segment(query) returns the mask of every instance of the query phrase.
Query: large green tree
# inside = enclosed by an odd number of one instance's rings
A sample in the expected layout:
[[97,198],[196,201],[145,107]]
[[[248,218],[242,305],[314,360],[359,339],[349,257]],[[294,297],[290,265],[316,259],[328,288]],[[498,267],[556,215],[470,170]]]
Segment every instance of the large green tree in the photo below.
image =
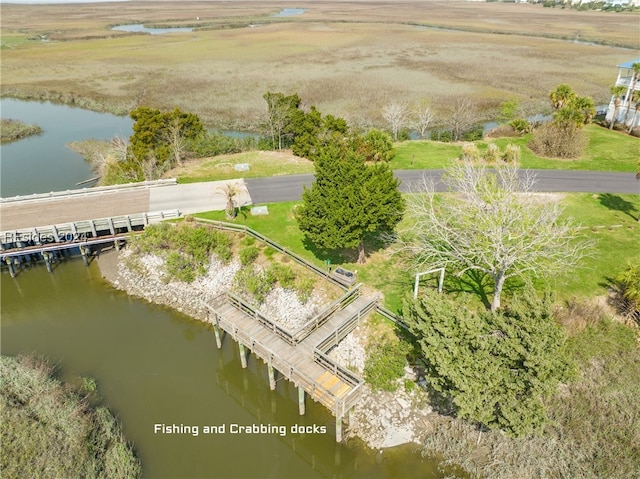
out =
[[158,170],[167,169],[181,162],[184,153],[187,147],[188,142],[195,139],[204,131],[204,127],[198,116],[193,113],[188,113],[176,108],[172,111],[163,111],[146,107],[140,107],[130,112],[130,116],[135,122],[133,126],[133,134],[130,139],[131,151],[134,158],[139,164],[151,161]]
[[347,249],[358,249],[358,263],[364,263],[366,259],[365,244],[366,240],[392,231],[402,217],[405,205],[404,200],[398,189],[399,183],[386,163],[378,163],[366,166],[363,156],[358,154],[352,142],[335,137],[323,146],[315,161],[316,179],[310,188],[305,188],[303,195],[303,203],[296,210],[296,218],[300,228],[313,243],[326,250]]
[[499,428],[511,435],[520,436],[541,428],[546,418],[544,400],[557,390],[558,383],[567,379],[572,371],[565,349],[565,335],[551,315],[552,298],[547,294],[542,300],[537,299],[530,288],[521,299],[512,300],[511,306],[499,312],[473,311],[464,300],[451,301],[434,292],[427,292],[420,299],[405,299],[403,311],[404,320],[417,340],[425,360],[425,374],[431,386],[453,402],[458,416],[472,420],[491,428]]

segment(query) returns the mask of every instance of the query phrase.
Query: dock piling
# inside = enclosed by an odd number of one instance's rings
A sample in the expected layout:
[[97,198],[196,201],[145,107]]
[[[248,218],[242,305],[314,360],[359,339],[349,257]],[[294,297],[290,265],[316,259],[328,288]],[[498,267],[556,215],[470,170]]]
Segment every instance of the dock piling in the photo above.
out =
[[14,278],[16,277],[16,273],[15,269],[13,265],[13,260],[11,257],[8,257],[4,258],[9,270],[10,274],[11,277]]
[[341,441],[342,443],[342,415],[337,413],[336,418],[336,442],[340,443]]
[[305,392],[304,388],[300,385],[298,385],[298,394],[299,412],[300,416],[305,414]]
[[247,357],[244,345],[240,342],[238,342],[241,363],[242,369],[247,368]]
[[42,254],[45,261],[46,267],[48,272],[51,273],[53,272],[52,262],[51,257],[51,253],[46,251],[45,250]]
[[275,390],[276,388],[275,372],[273,367],[271,363],[269,361],[268,366],[268,370],[269,382],[270,390]]
[[88,247],[83,245],[82,245],[79,247],[85,266],[89,266],[88,255]]
[[220,331],[219,327],[215,324],[214,323],[213,327],[215,335],[216,344],[218,349],[221,349],[222,347],[222,342],[221,338]]

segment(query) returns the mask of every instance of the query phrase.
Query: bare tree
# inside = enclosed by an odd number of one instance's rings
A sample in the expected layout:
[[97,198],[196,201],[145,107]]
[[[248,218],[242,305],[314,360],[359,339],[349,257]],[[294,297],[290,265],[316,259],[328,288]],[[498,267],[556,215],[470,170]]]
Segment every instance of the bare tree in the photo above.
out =
[[420,133],[420,137],[424,138],[428,129],[433,123],[435,119],[435,114],[431,108],[423,100],[416,108],[414,112],[414,123],[416,130]]
[[405,124],[407,119],[408,111],[406,104],[395,101],[392,101],[384,107],[382,113],[383,117],[388,123],[391,129],[394,141],[398,141],[398,135],[399,131]]
[[170,120],[164,132],[165,139],[171,150],[173,159],[173,165],[182,165],[182,157],[187,148],[188,142],[184,134],[184,126],[180,117],[174,115]]
[[445,109],[444,122],[451,130],[454,142],[461,139],[463,133],[470,129],[472,126],[480,121],[480,114],[474,103],[468,97],[455,96],[447,102]]
[[290,124],[292,111],[299,107],[301,100],[297,94],[286,96],[281,93],[276,93],[266,92],[263,97],[267,104],[266,127],[272,139],[272,147],[282,150],[287,127]]
[[545,200],[534,194],[534,176],[528,172],[521,174],[516,166],[506,165],[489,170],[484,166],[464,162],[450,168],[443,178],[452,193],[436,198],[434,183],[426,180],[422,184],[423,192],[408,196],[408,217],[414,220],[398,234],[398,250],[408,252],[414,266],[419,270],[446,267],[460,275],[476,272],[481,277],[488,275],[493,279],[493,297],[490,305],[492,312],[500,308],[502,291],[506,279],[530,273],[539,276],[567,270],[587,254],[590,243],[578,240],[575,226],[561,218],[562,209],[558,202]]
[[158,179],[160,177],[157,158],[153,155],[149,155],[146,159],[142,161],[141,165],[144,178],[145,181],[149,181]]

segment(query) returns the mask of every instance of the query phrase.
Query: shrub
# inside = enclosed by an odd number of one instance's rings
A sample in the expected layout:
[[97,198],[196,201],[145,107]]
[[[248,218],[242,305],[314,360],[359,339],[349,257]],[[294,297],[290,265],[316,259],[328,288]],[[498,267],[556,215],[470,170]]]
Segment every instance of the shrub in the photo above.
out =
[[251,246],[255,244],[255,238],[251,237],[253,236],[245,235],[240,242],[241,245],[246,246]]
[[451,131],[432,130],[431,134],[431,138],[429,138],[433,141],[448,142],[452,142],[453,140],[453,135]]
[[315,283],[313,278],[306,277],[301,279],[296,282],[295,289],[297,291],[299,299],[303,303],[307,302],[311,296],[313,292]]
[[533,126],[529,120],[521,118],[518,118],[511,121],[509,125],[514,131],[520,135],[532,132]]
[[290,266],[278,263],[274,263],[271,267],[270,270],[273,275],[276,279],[282,288],[289,289],[294,289],[295,285],[296,276],[294,271]]
[[618,309],[626,316],[634,320],[640,324],[640,264],[629,264],[625,270],[615,277],[616,292]]
[[134,237],[131,244],[137,251],[147,253],[165,254],[167,273],[172,277],[182,281],[191,282],[199,275],[203,274],[206,270],[211,254],[215,254],[223,261],[228,261],[232,258],[231,245],[231,239],[224,233],[202,226],[195,226],[191,223],[185,223],[177,226],[166,223],[151,225],[146,228],[144,234]]
[[171,251],[166,258],[166,271],[172,278],[189,283],[194,281],[196,276],[195,271],[196,269],[187,256],[177,251]]
[[490,163],[498,162],[501,158],[501,154],[500,149],[495,143],[488,143],[485,155],[485,160]]
[[480,160],[482,156],[476,144],[474,143],[464,143],[462,146],[462,160],[476,162]]
[[566,123],[551,122],[541,126],[534,131],[534,136],[528,145],[530,149],[540,156],[552,158],[576,158],[581,156],[585,149],[587,144],[587,138],[583,131],[574,124]]
[[552,298],[547,294],[542,301],[536,298],[532,288],[528,288],[523,297],[514,299],[509,307],[496,313],[487,311],[473,311],[462,301],[452,301],[428,290],[420,299],[407,299],[403,306],[404,319],[417,340],[425,359],[425,375],[433,388],[451,399],[459,416],[492,428],[498,428],[513,436],[522,436],[541,429],[546,421],[545,400],[555,392],[559,382],[571,378],[572,364],[566,353],[565,334],[556,323],[551,313]]
[[251,136],[240,138],[236,138],[214,131],[210,131],[203,133],[189,143],[189,147],[195,157],[210,157],[225,154],[231,154],[249,150],[255,148],[257,143],[255,138]]
[[259,254],[259,250],[254,246],[247,246],[243,248],[239,251],[240,262],[244,267],[254,262],[257,258]]
[[478,126],[466,131],[462,134],[461,139],[463,141],[477,141],[482,139],[483,137],[483,133],[484,131],[482,126]]
[[494,138],[509,137],[520,136],[518,132],[517,132],[509,125],[504,124],[498,126],[490,131],[485,135],[485,138]]
[[266,296],[273,286],[275,282],[275,276],[270,272],[266,270],[260,271],[253,268],[245,268],[240,270],[236,274],[234,282],[237,288],[240,290],[241,294],[249,295],[259,304],[263,302]]
[[518,145],[511,144],[507,144],[505,148],[504,152],[502,156],[503,160],[508,163],[515,163],[519,162],[520,158],[521,150]]
[[399,379],[403,377],[404,373],[404,368],[407,363],[406,357],[408,353],[408,345],[394,338],[392,339],[385,335],[378,341],[373,342],[367,349],[368,356],[364,368],[364,375],[365,379],[371,386],[375,390],[396,391],[399,386]]

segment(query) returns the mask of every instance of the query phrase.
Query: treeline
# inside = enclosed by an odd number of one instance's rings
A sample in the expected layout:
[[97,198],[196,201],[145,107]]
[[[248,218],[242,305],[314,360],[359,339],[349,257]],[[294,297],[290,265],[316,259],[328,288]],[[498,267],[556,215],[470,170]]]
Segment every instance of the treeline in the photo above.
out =
[[106,150],[92,155],[92,160],[102,178],[102,184],[113,184],[157,179],[171,169],[182,164],[187,159],[213,156],[257,149],[269,150],[288,148],[296,155],[315,161],[323,147],[337,140],[344,142],[365,161],[389,161],[394,157],[393,140],[387,132],[373,129],[363,134],[350,128],[345,119],[329,115],[323,116],[315,107],[305,108],[297,94],[287,96],[281,93],[265,93],[264,98],[267,103],[267,111],[262,127],[265,133],[264,137],[250,136],[235,138],[218,132],[206,130],[197,114],[183,111],[177,108],[168,112],[141,106],[129,114],[134,121],[133,134],[128,140],[114,138]]

